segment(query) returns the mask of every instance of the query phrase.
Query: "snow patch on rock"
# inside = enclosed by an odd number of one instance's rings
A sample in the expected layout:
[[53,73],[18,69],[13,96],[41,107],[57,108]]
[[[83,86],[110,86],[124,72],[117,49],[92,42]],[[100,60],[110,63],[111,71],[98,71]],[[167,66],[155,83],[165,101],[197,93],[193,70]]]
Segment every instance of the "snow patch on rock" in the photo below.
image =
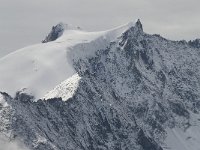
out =
[[2,94],[0,94],[0,105],[3,107],[7,107],[8,105],[8,104],[5,100]]
[[57,85],[53,90],[48,92],[44,97],[44,99],[59,98],[63,98],[61,99],[65,101],[72,97],[76,90],[79,84],[79,82],[81,78],[78,74],[76,74],[74,75],[61,83],[62,84]]

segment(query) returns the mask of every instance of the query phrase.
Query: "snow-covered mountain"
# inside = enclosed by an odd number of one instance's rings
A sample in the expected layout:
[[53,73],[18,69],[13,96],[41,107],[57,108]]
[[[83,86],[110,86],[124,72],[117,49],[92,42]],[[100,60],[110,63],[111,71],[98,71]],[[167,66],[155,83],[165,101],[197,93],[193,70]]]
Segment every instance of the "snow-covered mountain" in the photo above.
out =
[[[73,60],[91,56],[96,54],[95,53],[98,49],[105,48],[109,45],[110,42],[115,40],[122,33],[130,27],[131,27],[133,23],[129,23],[125,25],[112,30],[100,32],[87,32],[83,31],[78,28],[74,28],[71,26],[61,23],[52,28],[52,30],[45,40],[47,43],[43,44],[43,43],[24,48],[16,51],[0,59],[0,90],[8,93],[13,96],[15,95],[16,91],[25,91],[30,94],[35,96],[37,99],[41,98],[50,90],[63,81],[69,78],[74,75],[76,71],[73,66]],[[88,43],[87,51],[80,47],[79,49],[73,50],[71,49],[76,45],[82,44]],[[55,35],[59,34],[58,39],[55,40]],[[49,41],[54,41],[52,42],[48,42]]]
[[29,149],[38,150],[150,150],[200,150],[200,143],[200,59],[200,48],[198,39],[190,42],[182,41],[174,41],[168,40],[156,34],[152,35],[145,33],[139,19],[136,23],[129,23],[111,30],[98,32],[87,32],[71,26],[61,23],[52,28],[52,30],[42,43],[19,50],[0,59],[0,132],[10,140],[16,139],[22,141]]

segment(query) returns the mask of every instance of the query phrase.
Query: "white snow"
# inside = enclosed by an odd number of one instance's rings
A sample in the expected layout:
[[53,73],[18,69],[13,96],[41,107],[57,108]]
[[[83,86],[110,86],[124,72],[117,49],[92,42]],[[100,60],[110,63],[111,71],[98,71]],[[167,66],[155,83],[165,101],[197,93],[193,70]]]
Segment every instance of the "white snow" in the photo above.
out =
[[[65,30],[62,36],[55,41],[43,44],[38,44],[21,49],[14,52],[0,59],[0,91],[6,92],[12,96],[14,96],[16,92],[25,89],[28,94],[34,95],[36,99],[42,98],[46,94],[51,90],[58,84],[76,74],[72,64],[72,60],[75,59],[84,58],[94,54],[95,50],[98,50],[98,48],[106,47],[108,44],[119,36],[125,31],[133,25],[133,23],[128,23],[128,24],[121,26],[111,30],[98,32],[89,32],[78,30]],[[80,46],[84,43],[91,43],[93,44],[84,45],[85,47]]]
[[11,141],[9,138],[1,134],[0,135],[0,150],[28,150],[28,148],[26,148],[24,144],[23,145],[21,141],[16,139]]
[[44,99],[49,99],[57,97],[55,98],[57,98],[61,97],[60,98],[65,101],[72,97],[78,86],[79,80],[81,79],[78,74],[76,74],[74,75],[61,83],[62,84],[57,85],[53,90],[48,92],[44,97]]
[[167,137],[165,141],[166,146],[164,146],[164,150],[200,150],[200,123],[199,125],[200,119],[200,115],[192,114],[191,121],[191,126],[185,130],[177,127],[172,129],[167,129]]
[[0,94],[0,102],[1,106],[6,107],[8,106],[8,104],[5,100],[2,94]]

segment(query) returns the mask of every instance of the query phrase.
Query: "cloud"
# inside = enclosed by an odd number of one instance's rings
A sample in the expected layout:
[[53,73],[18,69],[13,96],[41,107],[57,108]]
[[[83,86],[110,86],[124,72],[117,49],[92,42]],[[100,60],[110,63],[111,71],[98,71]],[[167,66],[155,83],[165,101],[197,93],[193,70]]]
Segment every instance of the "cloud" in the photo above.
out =
[[0,136],[0,150],[29,150],[26,148],[25,147],[21,142],[16,140],[14,141],[8,141],[8,139],[3,136]]

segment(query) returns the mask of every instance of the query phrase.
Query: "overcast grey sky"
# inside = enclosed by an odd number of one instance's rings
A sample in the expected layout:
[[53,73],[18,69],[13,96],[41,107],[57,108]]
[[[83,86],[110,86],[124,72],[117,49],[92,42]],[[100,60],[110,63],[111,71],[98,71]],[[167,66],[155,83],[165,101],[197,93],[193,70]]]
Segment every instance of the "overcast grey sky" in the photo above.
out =
[[63,22],[79,26],[86,30],[92,31],[103,30],[111,28],[128,22],[140,18],[143,24],[145,32],[150,33],[157,33],[167,38],[176,40],[187,39],[185,40],[200,38],[200,0],[0,0],[0,57],[10,52],[28,45],[40,42],[50,30],[52,26],[62,21]]

